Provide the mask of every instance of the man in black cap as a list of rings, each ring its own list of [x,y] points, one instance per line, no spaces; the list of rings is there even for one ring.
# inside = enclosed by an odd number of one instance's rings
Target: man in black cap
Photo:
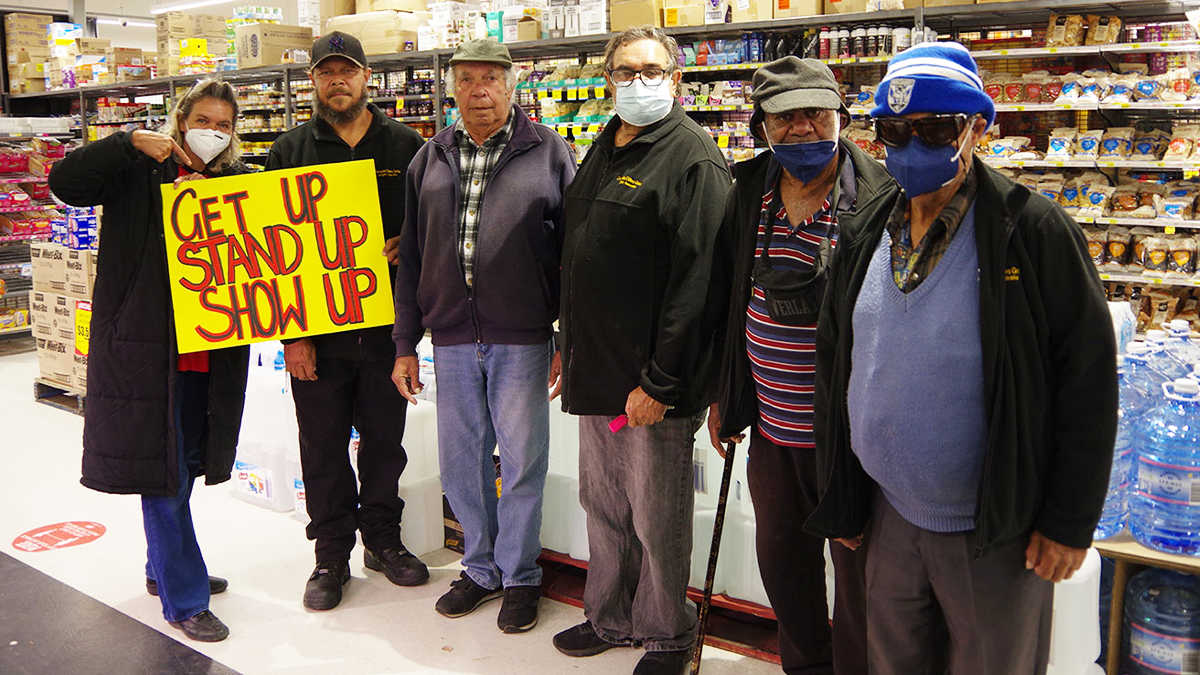
[[[302,471],[309,515],[308,538],[315,541],[316,566],[305,587],[304,606],[313,610],[329,610],[341,603],[343,586],[350,578],[349,559],[359,531],[363,535],[365,567],[383,572],[392,583],[403,586],[423,584],[429,576],[426,566],[404,548],[399,532],[403,502],[398,495],[398,480],[408,460],[401,444],[405,420],[405,401],[390,380],[394,351],[389,328],[384,326],[285,341],[285,364],[291,376],[300,436]],[[395,266],[404,210],[404,173],[424,141],[416,131],[390,118],[369,102],[367,85],[372,74],[358,38],[336,31],[314,41],[309,75],[315,90],[314,119],[280,136],[273,144],[265,168],[271,170],[363,159],[374,159],[388,261]],[[359,430],[358,480],[350,464],[348,449],[352,426]]]
[[[395,364],[393,379],[403,396],[412,399],[421,387],[415,346],[428,328],[432,334],[438,393],[438,442],[443,489],[464,530],[463,572],[436,604],[436,611],[449,618],[464,617],[484,602],[504,596],[496,624],[505,633],[522,633],[536,625],[542,575],[539,565],[543,494],[549,455],[549,388],[558,380],[559,360],[551,337],[558,310],[559,263],[563,230],[563,193],[575,174],[575,156],[565,141],[549,127],[534,123],[513,100],[516,80],[508,49],[491,39],[463,42],[450,60],[447,82],[462,118],[432,138],[412,162],[406,186],[407,216],[399,248],[401,261],[396,279]],[[495,492],[492,452],[498,448],[503,478],[502,496]]]
[[[748,478],[756,519],[756,543],[760,573],[778,621],[781,664],[785,674],[865,675],[866,634],[864,592],[864,554],[836,544],[831,549],[836,581],[832,641],[826,601],[824,539],[803,532],[803,524],[817,504],[818,481],[813,426],[815,335],[828,257],[838,239],[838,218],[893,182],[885,169],[852,143],[838,137],[849,117],[833,74],[822,61],[789,56],[760,67],[753,76],[754,104],[750,130],[772,149],[734,167],[735,187],[727,206],[720,242],[732,258],[733,275],[719,399],[710,409],[708,424],[714,447],[723,454],[721,441],[740,440],[750,426]]]

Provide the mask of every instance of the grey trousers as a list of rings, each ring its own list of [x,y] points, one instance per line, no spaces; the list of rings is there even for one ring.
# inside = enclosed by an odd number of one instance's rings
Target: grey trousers
[[[697,628],[696,606],[686,598],[691,558],[694,493],[693,482],[693,438],[704,418],[703,413],[691,418],[667,419],[652,426],[609,432],[607,417],[580,416],[580,501],[586,512],[590,555],[583,610],[601,638],[615,644],[641,644],[647,651],[675,651],[691,647]]]
[[[918,528],[900,516],[881,493],[876,493],[872,519],[867,529],[868,549],[867,574],[868,658],[871,675],[1044,675],[1047,668],[1054,585],[1026,569],[1024,552],[1028,542],[1021,540],[976,560],[969,532],[942,534]]]

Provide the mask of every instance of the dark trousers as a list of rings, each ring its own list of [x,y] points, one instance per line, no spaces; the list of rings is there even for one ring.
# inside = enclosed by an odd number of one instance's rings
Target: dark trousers
[[[815,451],[779,446],[764,438],[755,427],[751,435],[748,463],[748,480],[756,519],[756,547],[763,584],[778,620],[779,646],[782,669],[789,675],[866,675],[867,639],[865,585],[866,551],[861,547],[855,552],[834,541],[830,545],[835,577],[833,628],[831,632],[826,597],[824,539],[803,532],[803,525],[818,503]]]
[[[202,443],[207,422],[209,373],[177,372],[176,376],[174,412],[177,446],[179,489],[176,495],[168,497],[142,496],[143,521],[147,542],[146,577],[157,581],[164,616],[167,621],[183,621],[209,608],[210,595],[207,569],[197,541],[190,509],[190,495],[204,458]]]
[[[401,444],[405,424],[406,403],[391,380],[392,361],[368,362],[318,358],[316,381],[291,380],[299,429],[302,470],[310,522],[306,530],[308,539],[316,541],[315,550],[317,562],[348,561],[356,540],[356,531],[361,531],[364,545],[373,551],[401,547],[400,526],[403,502],[398,495],[398,480],[408,460]],[[359,431],[360,441],[357,461],[358,481],[351,463],[348,449],[352,425]]]
[[[1019,540],[981,558],[975,558],[972,532],[936,533],[909,524],[877,491],[872,518],[866,533],[870,549],[867,566],[870,670],[873,675],[1043,675],[1047,670],[1054,584],[1025,569],[1026,540]]]

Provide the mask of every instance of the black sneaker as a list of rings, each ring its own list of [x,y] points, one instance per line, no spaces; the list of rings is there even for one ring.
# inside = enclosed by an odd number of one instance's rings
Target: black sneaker
[[[690,664],[693,652],[692,648],[679,651],[649,651],[644,654],[633,671],[633,675],[681,675]]]
[[[181,629],[186,637],[195,641],[208,642],[218,642],[227,638],[229,634],[229,628],[207,609],[189,618],[178,622],[169,622],[172,626]]]
[[[428,580],[430,575],[427,566],[416,557],[403,548],[395,549],[384,549],[378,554],[364,547],[364,565],[367,569],[383,572],[390,582],[399,586],[414,586],[422,584]]]
[[[213,576],[208,576],[210,595],[220,594],[228,589],[228,580]],[[146,587],[148,594],[155,596],[159,596],[158,585],[155,579],[146,578]]]
[[[312,610],[322,611],[335,608],[342,601],[342,586],[350,580],[350,574],[348,561],[318,563],[315,568],[306,585],[303,601],[305,607]]]
[[[606,641],[599,636],[589,620],[554,635],[553,642],[555,647],[563,654],[574,657],[584,657],[596,655],[613,648],[630,647],[634,645],[617,644]]]
[[[497,625],[502,632],[510,634],[528,631],[536,625],[538,620],[538,605],[541,595],[540,586],[512,586],[504,589],[502,606],[498,614]]]
[[[464,570],[458,580],[452,582],[451,589],[442,596],[437,602],[435,608],[437,612],[449,618],[457,618],[470,613],[485,602],[501,597],[502,593],[500,589],[491,590],[484,588],[473,581]]]

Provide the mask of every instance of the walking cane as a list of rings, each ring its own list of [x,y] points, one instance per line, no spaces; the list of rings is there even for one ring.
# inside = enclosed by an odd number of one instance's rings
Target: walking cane
[[[707,630],[706,622],[711,601],[726,510],[736,444],[731,440],[726,447],[722,478],[714,524],[714,529],[705,581],[703,597],[699,612],[698,629],[690,670],[691,675],[697,675],[700,669],[701,657]]]

